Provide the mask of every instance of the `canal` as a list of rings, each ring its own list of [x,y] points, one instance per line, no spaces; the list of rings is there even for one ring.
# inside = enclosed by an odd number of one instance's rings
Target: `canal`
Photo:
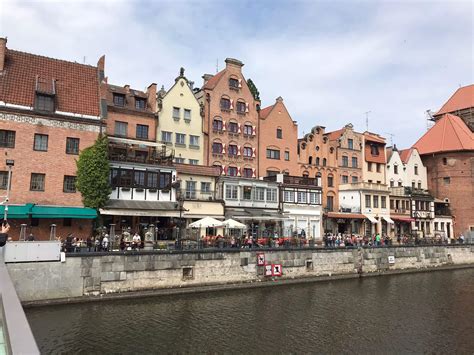
[[[252,289],[138,299],[32,308],[25,310],[42,354],[72,353],[110,353],[119,354],[172,353],[305,353],[309,352],[328,353],[474,353],[474,269],[410,274]]]

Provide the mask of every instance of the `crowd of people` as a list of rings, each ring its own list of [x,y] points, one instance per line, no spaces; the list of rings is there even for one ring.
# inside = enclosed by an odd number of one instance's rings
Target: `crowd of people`
[[[346,234],[338,233],[340,234],[325,233],[323,237],[323,243],[325,247],[345,247],[368,246],[387,246],[392,245],[392,239],[386,234],[381,235],[380,233],[375,234],[370,237],[353,234]]]

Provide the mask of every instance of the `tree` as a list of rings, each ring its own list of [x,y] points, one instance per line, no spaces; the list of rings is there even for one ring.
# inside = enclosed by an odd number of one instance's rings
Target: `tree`
[[[251,79],[250,78],[247,80],[247,84],[255,100],[256,100],[260,101],[259,92],[257,88]]]
[[[112,190],[109,181],[110,167],[108,157],[108,138],[104,135],[100,135],[93,145],[85,149],[80,153],[79,158],[76,162],[77,168],[77,178],[76,187],[81,192],[83,203],[86,207],[97,209],[104,207]]]

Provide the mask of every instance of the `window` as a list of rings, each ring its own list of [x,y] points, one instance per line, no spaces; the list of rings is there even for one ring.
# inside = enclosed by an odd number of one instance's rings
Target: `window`
[[[223,150],[223,148],[222,143],[218,142],[214,142],[212,146],[212,153],[215,154],[222,154]]]
[[[293,203],[295,202],[294,195],[294,191],[285,190],[284,193],[284,201],[287,202]]]
[[[34,139],[34,150],[39,151],[47,151],[48,149],[48,135],[39,134],[35,134]]]
[[[238,186],[234,185],[226,185],[226,189],[225,194],[226,199],[237,199],[238,197]]]
[[[402,187],[402,181],[399,181],[398,183],[398,187]]]
[[[238,123],[234,122],[229,122],[228,126],[228,130],[230,133],[234,133],[237,134],[238,132]]]
[[[243,186],[242,189],[242,199],[245,200],[251,200],[252,198],[252,187],[250,186]]]
[[[352,157],[352,166],[353,168],[357,168],[358,166],[358,158],[356,157]]]
[[[114,92],[113,97],[113,102],[115,106],[124,107],[125,105],[125,95],[121,94],[115,94]]]
[[[225,98],[221,98],[220,102],[220,106],[221,110],[230,110],[231,105],[231,101],[229,99]]]
[[[418,167],[416,164],[414,167],[414,174],[417,175],[418,175]]]
[[[342,175],[342,182],[343,184],[347,184],[348,182],[348,176],[346,175]]]
[[[194,159],[189,159],[189,164],[192,165],[198,165],[199,161],[200,160]]]
[[[332,196],[327,196],[327,206],[326,206],[328,211],[333,211],[334,205],[334,197]]]
[[[282,130],[281,128],[277,128],[276,132],[276,136],[278,139],[282,139]]]
[[[369,162],[368,161],[367,166],[368,171],[372,171],[372,164],[373,163]]]
[[[370,208],[371,206],[371,196],[369,195],[365,195],[365,204],[366,208]]]
[[[308,164],[311,165],[312,163],[312,157],[311,155],[308,159]]]
[[[268,149],[267,147],[266,154],[267,159],[274,159],[279,160],[280,158],[280,151],[278,150],[272,149]]]
[[[377,163],[376,164],[376,169],[377,173],[380,173],[381,171],[381,164]]]
[[[161,173],[161,171],[159,175],[160,181],[159,189],[169,189],[171,184],[171,173]]]
[[[185,198],[190,199],[195,199],[196,197],[196,181],[186,181],[186,185]]]
[[[114,134],[117,136],[121,136],[123,137],[127,136],[127,131],[128,123],[126,122],[115,121],[115,130]]]
[[[381,208],[385,209],[386,207],[386,196],[381,196]]]
[[[45,187],[45,174],[32,173],[31,175],[30,188],[31,191],[44,191]]]
[[[142,188],[145,187],[145,171],[137,170],[135,170],[134,173],[134,187]]]
[[[238,152],[238,146],[234,144],[230,144],[228,147],[228,155],[231,156],[237,156]]]
[[[8,171],[0,171],[0,189],[2,190],[6,190],[8,185]]]
[[[352,183],[357,183],[358,181],[358,177],[356,176],[352,176]]]
[[[442,159],[443,165],[447,165],[447,158],[444,158]]]
[[[310,204],[318,204],[320,203],[319,198],[319,194],[315,192],[310,192],[309,195],[310,198],[309,201]]]
[[[343,156],[342,159],[342,165],[343,167],[347,167],[349,166],[348,162],[348,158],[347,156]]]
[[[252,125],[244,125],[244,135],[253,135],[253,129]]]
[[[416,186],[415,181],[414,182],[413,180],[411,185],[414,190],[415,187]]]
[[[135,108],[141,110],[147,109],[146,108],[146,100],[142,98],[137,98],[136,96],[135,101]]]
[[[297,194],[297,202],[300,203],[306,203],[307,199],[307,195],[306,191],[302,192],[303,191],[298,191]]]
[[[378,146],[374,145],[372,145],[370,146],[371,150],[371,154],[374,155],[379,155],[379,151]]]
[[[277,189],[272,188],[268,188],[266,191],[266,198],[268,202],[276,202],[277,200]]]
[[[201,193],[211,193],[211,183],[209,182],[201,182]]]
[[[216,131],[221,132],[223,129],[223,122],[221,120],[215,119],[213,121],[213,130]]]
[[[136,138],[141,139],[148,139],[148,135],[149,127],[150,126],[146,125],[137,124],[136,129]]]
[[[157,189],[158,187],[158,173],[154,172],[148,172],[147,175],[147,182],[146,186],[151,189]]]
[[[186,163],[185,162],[185,159],[184,158],[176,157],[175,159],[175,163],[182,164]]]
[[[190,121],[191,119],[191,110],[189,109],[184,109],[184,120]]]
[[[131,187],[132,185],[132,170],[126,169],[117,170],[115,168],[112,172],[112,181],[114,181],[114,177],[115,171],[117,171],[118,182],[117,186],[126,187]],[[118,174],[119,171],[120,174]]]
[[[15,139],[16,133],[15,131],[5,130],[0,130],[0,147],[5,148],[14,148],[15,146]]]
[[[418,189],[421,189],[422,187],[420,180],[418,183]]]
[[[227,175],[230,176],[237,176],[238,170],[238,168],[236,167],[228,167]]]
[[[253,151],[252,147],[244,147],[243,152],[244,157],[252,157],[253,153]]]
[[[173,119],[175,119],[179,120],[180,118],[180,108],[178,107],[173,107]]]
[[[255,200],[258,201],[264,201],[265,199],[265,188],[259,187],[258,186],[255,190]]]
[[[334,182],[333,181],[333,175],[332,177],[331,175],[327,177],[327,181],[328,187],[333,187]]]
[[[176,144],[185,145],[185,139],[186,135],[185,134],[177,133],[175,134]]]
[[[246,111],[246,103],[241,101],[238,101],[237,104],[237,113],[242,114],[244,114]]]
[[[325,158],[323,158],[323,166],[326,166],[327,164],[327,159]]]
[[[243,176],[246,178],[252,178],[253,176],[253,172],[252,168],[244,168],[243,171]]]
[[[320,164],[320,158],[318,157],[316,157],[315,164],[317,166],[321,165]]]
[[[353,139],[348,139],[348,149],[353,149]]]
[[[199,136],[191,135],[190,136],[190,146],[199,147]]]
[[[446,185],[450,184],[450,177],[444,177],[443,179],[443,183]]]
[[[163,131],[162,132],[162,136],[161,138],[164,143],[172,143],[172,134],[171,132]]]
[[[377,195],[373,195],[373,206],[374,208],[378,208],[379,206],[379,196]]]
[[[238,79],[232,78],[230,78],[229,81],[229,87],[232,89],[239,89],[239,83]]]
[[[398,165],[396,164],[392,167],[394,167],[394,174],[398,174]]]
[[[35,109],[39,111],[50,112],[54,112],[55,108],[54,107],[54,97],[52,96],[44,95],[40,94],[36,94],[35,107]]]
[[[67,137],[66,142],[66,154],[79,154],[79,142],[80,142],[79,138],[77,138]]]
[[[285,151],[285,160],[288,161],[290,160],[290,152],[289,151]]]
[[[390,187],[394,187],[394,182],[392,179],[390,182]]]

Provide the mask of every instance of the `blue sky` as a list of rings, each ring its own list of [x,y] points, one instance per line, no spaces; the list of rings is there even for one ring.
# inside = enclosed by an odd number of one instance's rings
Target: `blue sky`
[[[143,89],[153,82],[170,88],[182,65],[186,70],[186,76],[200,87],[202,73],[216,73],[216,64],[222,70],[226,56],[244,61],[244,75],[255,82],[261,94],[263,106],[273,104],[276,97],[282,96],[294,120],[298,121],[300,136],[316,125],[326,126],[328,131],[352,122],[357,130],[365,130],[365,112],[369,110],[369,130],[388,136],[394,134],[393,141],[400,147],[410,146],[427,130],[426,109],[437,110],[459,86],[474,83],[474,1],[205,1],[17,1],[5,0],[0,8],[0,36],[7,36],[9,48],[75,61],[95,64],[102,54],[106,54],[106,73],[110,83]]]

